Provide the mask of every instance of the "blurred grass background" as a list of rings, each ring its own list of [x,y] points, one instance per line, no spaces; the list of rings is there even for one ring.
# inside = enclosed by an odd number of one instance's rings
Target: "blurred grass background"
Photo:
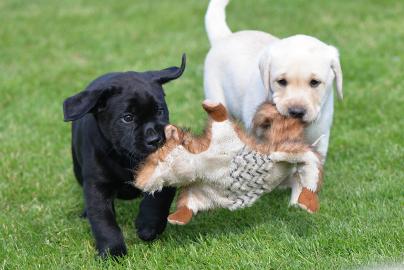
[[[322,209],[315,216],[287,207],[289,191],[275,191],[250,208],[231,213],[224,210],[200,214],[186,227],[169,226],[159,240],[152,243],[141,242],[134,233],[133,219],[136,215],[139,201],[117,202],[118,221],[125,235],[130,254],[119,262],[95,260],[94,244],[87,221],[77,218],[83,207],[81,190],[73,177],[70,152],[70,125],[62,121],[62,99],[82,90],[94,77],[111,71],[159,69],[179,64],[182,51],[187,53],[188,65],[184,76],[165,86],[172,122],[200,131],[206,118],[199,105],[203,97],[203,61],[209,47],[203,25],[203,19],[208,0],[96,1],[2,0],[0,7],[0,269],[146,269],[342,269],[383,263],[403,263],[404,219],[403,211],[404,109],[404,16],[404,2],[398,0],[314,1],[294,0],[287,1],[263,0],[246,1],[232,0],[226,12],[231,30],[259,29],[281,37],[302,33],[315,36],[339,48],[344,74],[345,100],[337,105],[326,172],[325,184],[320,196]]]

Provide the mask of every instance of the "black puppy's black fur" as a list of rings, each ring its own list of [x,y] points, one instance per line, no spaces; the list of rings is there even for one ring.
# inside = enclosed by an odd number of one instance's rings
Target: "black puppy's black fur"
[[[109,73],[98,78],[88,85],[85,90],[65,100],[63,105],[65,121],[73,121],[72,128],[72,149],[74,173],[78,181],[83,187],[85,203],[85,214],[89,220],[99,254],[104,257],[109,254],[115,256],[125,255],[127,252],[122,233],[115,219],[114,198],[132,199],[142,194],[139,190],[133,187],[134,172],[139,164],[151,153],[164,143],[164,126],[168,124],[169,116],[162,85],[181,76],[185,68],[185,55],[183,55],[181,68],[173,67],[158,71]],[[139,237],[144,240],[152,240],[165,229],[169,208],[175,194],[175,188],[165,188],[160,192],[153,195],[145,194],[140,206],[139,213],[135,223]]]

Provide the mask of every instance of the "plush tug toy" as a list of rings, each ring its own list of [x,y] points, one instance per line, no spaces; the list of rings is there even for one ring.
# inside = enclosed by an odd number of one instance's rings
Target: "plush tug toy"
[[[254,128],[261,130],[261,138],[257,139],[248,135],[235,123],[229,120],[226,109],[222,104],[205,101],[201,104],[210,117],[207,128],[202,136],[195,136],[172,125],[165,127],[166,143],[158,150],[149,156],[138,171],[135,181],[135,185],[144,191],[152,193],[161,190],[163,186],[181,186],[182,190],[178,198],[176,211],[167,218],[170,223],[182,225],[188,223],[196,212],[216,208],[226,208],[232,210],[252,205],[262,194],[271,191],[287,177],[294,173],[299,174],[301,190],[298,200],[298,205],[310,212],[318,211],[319,205],[317,194],[322,178],[322,164],[318,155],[312,148],[303,142],[303,131],[304,125],[300,120],[286,117],[279,114],[274,106],[268,103],[262,104],[258,109],[254,118]]]

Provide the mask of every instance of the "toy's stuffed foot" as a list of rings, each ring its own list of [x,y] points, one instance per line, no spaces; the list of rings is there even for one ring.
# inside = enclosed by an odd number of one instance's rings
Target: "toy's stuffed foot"
[[[300,194],[298,200],[298,206],[304,209],[310,213],[313,213],[319,210],[319,202],[318,195],[314,192],[306,188],[303,188],[301,193]]]
[[[166,140],[175,139],[173,140],[178,141],[180,140],[179,135],[178,128],[172,125],[167,125],[165,128],[165,134]]]
[[[214,121],[221,122],[227,120],[228,118],[226,109],[222,103],[214,102],[209,100],[205,100],[202,104],[202,106],[204,109]]]
[[[192,210],[184,206],[179,208],[176,211],[168,216],[168,222],[172,224],[181,225],[185,225],[191,221],[193,214]]]

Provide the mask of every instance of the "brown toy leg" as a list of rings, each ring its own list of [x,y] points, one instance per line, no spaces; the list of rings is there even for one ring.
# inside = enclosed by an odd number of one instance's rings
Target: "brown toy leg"
[[[209,101],[210,100],[205,100],[202,104],[202,106],[212,119],[217,122],[221,122],[227,120],[228,118],[227,111],[223,104],[215,102]]]
[[[313,192],[306,188],[303,188],[301,193],[299,196],[298,201],[298,205],[310,213],[314,213],[314,212],[318,211],[319,207],[319,203],[318,196],[315,192]]]
[[[192,210],[186,207],[187,206],[183,206],[181,207],[180,207],[173,213],[168,216],[168,222],[172,224],[181,225],[185,225],[191,221],[193,214]]]
[[[177,208],[175,212],[169,215],[167,219],[169,223],[179,225],[185,225],[191,221],[193,215],[193,211],[187,207],[187,205],[189,198],[190,194],[187,187],[183,187],[178,197],[177,204]]]

